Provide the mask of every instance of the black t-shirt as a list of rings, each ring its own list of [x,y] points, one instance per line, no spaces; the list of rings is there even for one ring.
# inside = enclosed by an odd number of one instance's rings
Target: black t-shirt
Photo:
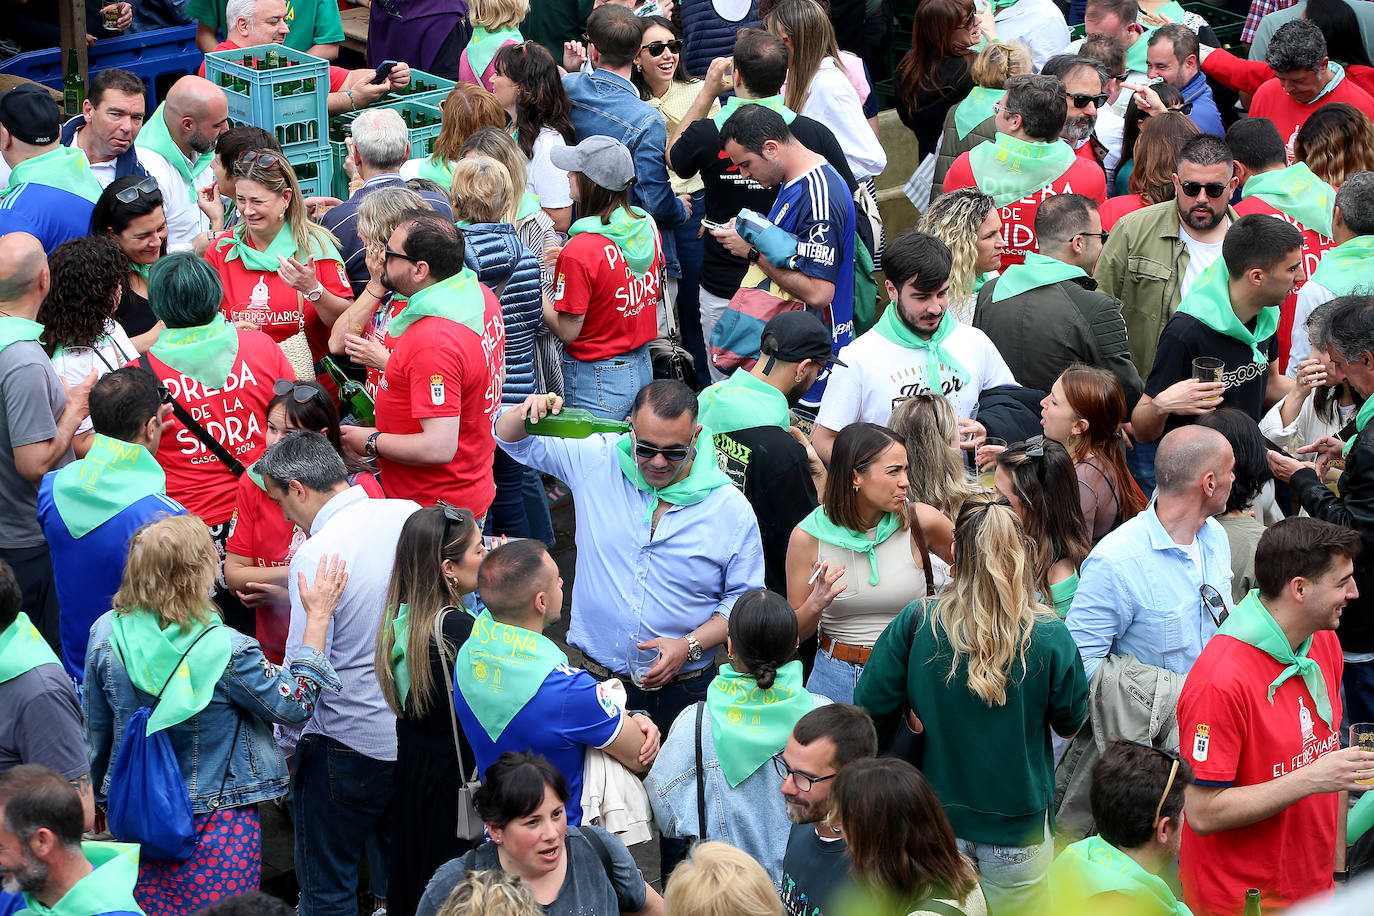
[[[766,587],[780,594],[786,594],[786,553],[791,533],[798,523],[819,504],[805,449],[787,431],[774,426],[761,426],[716,435],[717,456],[721,467],[744,494],[754,510],[759,524],[764,557]]]
[[[786,916],[824,916],[824,908],[834,898],[836,891],[845,885],[850,865],[847,843],[843,839],[827,840],[818,837],[814,824],[797,824],[792,826],[783,862],[783,873],[780,892]]]
[[[1271,363],[1277,358],[1277,334],[1269,336],[1260,346],[1269,363],[1255,363],[1250,345],[1213,330],[1191,315],[1175,312],[1161,334],[1153,366],[1145,385],[1144,393],[1154,398],[1171,385],[1191,377],[1193,358],[1204,356],[1223,359],[1226,389],[1221,405],[1241,409],[1258,422],[1264,414],[1263,402]],[[1195,416],[1170,414],[1163,432],[1196,422]]]
[[[727,222],[746,208],[765,215],[770,211],[780,188],[764,188],[752,179],[743,177],[730,158],[721,149],[719,131],[711,117],[690,124],[670,151],[670,168],[678,175],[686,179],[700,173],[705,186],[705,217],[716,222]],[[703,263],[700,276],[701,286],[714,295],[728,299],[737,291],[749,265],[748,260],[729,254],[708,231],[703,233]],[[843,179],[852,193],[857,186],[842,150],[830,129],[811,119],[798,115],[790,126],[795,137],[808,149],[824,157]]]
[[[126,285],[119,304],[114,315],[116,321],[130,337],[145,333],[159,321],[150,306],[149,300]]]

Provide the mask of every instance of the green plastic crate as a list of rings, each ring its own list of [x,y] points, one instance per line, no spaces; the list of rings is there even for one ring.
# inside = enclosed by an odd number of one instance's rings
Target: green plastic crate
[[[387,93],[379,104],[369,107],[384,107],[394,103],[403,101],[418,102],[439,106],[452,88],[456,85],[456,81],[415,69],[411,69],[411,80],[404,91]]]
[[[419,127],[408,127],[407,133],[411,147],[410,158],[416,158],[428,155],[442,128],[440,121],[442,114],[436,103],[403,101],[376,105],[362,110],[391,109],[398,111],[403,117],[421,115],[434,123]],[[347,112],[334,118],[330,123],[329,135],[329,148],[331,155],[331,186],[335,196],[346,199],[348,195],[348,180],[343,166],[347,153],[347,144],[341,139],[335,139],[349,129],[360,112]]]
[[[319,196],[331,196],[333,187],[332,157],[328,148],[323,148],[287,156],[296,172],[301,191],[302,197]]]
[[[274,135],[288,157],[328,149],[325,134],[329,85],[329,65],[327,61],[280,45],[273,44],[210,53],[205,57],[206,78],[222,88],[227,99],[229,116],[234,125],[256,125]],[[246,57],[266,62],[270,56],[289,66],[268,70],[256,70],[242,63]]]

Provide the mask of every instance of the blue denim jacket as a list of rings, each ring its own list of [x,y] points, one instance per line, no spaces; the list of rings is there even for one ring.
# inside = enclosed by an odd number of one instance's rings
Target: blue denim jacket
[[[223,807],[239,807],[282,796],[287,792],[289,777],[286,763],[273,737],[272,723],[299,725],[310,718],[321,686],[337,693],[341,683],[324,655],[303,647],[288,670],[266,661],[255,639],[235,633],[230,661],[216,686],[210,704],[198,714],[167,730],[196,815]],[[110,770],[129,719],[139,706],[152,703],[153,697],[136,688],[110,646],[113,610],[102,615],[92,627],[85,669],[84,694],[85,734],[96,801],[103,806],[108,796]]]

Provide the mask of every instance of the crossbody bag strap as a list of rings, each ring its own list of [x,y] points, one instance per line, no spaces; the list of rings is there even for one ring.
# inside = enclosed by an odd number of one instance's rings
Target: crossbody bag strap
[[[155,702],[160,701],[161,697],[178,671],[181,665],[200,640],[212,630],[218,628],[218,624],[205,628],[195,639],[174,665],[171,672],[164,683],[162,687],[155,696]]]
[[[457,722],[453,691],[453,672],[449,664],[442,631],[442,624],[448,613],[455,609],[447,607],[435,616],[433,634],[444,674],[445,685],[448,698],[448,708],[455,750],[458,759],[461,779],[466,781],[468,772],[464,762],[459,727]],[[476,765],[475,761],[473,771],[475,776]]]
[[[217,440],[169,393],[168,400],[175,416],[207,449],[237,477],[241,477],[245,471],[244,465],[235,457]],[[152,369],[148,352],[139,357],[139,365],[156,378],[156,374]]]
[[[931,598],[935,593],[931,556],[927,541],[918,520],[913,517],[911,521],[911,535],[921,554],[922,570],[926,587],[926,596]]]
[[[698,830],[698,838],[701,843],[707,841],[707,827],[703,754],[703,722],[705,707],[705,702],[698,702],[696,711],[695,724],[695,747],[697,802]]]

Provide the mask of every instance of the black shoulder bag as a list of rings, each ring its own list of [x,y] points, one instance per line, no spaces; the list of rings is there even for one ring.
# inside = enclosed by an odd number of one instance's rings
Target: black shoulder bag
[[[217,440],[170,394],[170,390],[159,381],[159,388],[166,393],[166,400],[170,405],[176,418],[221,462],[237,477],[241,477],[245,471],[244,465],[235,457]],[[151,366],[148,354],[144,353],[139,358],[139,364],[142,369],[157,377]]]

